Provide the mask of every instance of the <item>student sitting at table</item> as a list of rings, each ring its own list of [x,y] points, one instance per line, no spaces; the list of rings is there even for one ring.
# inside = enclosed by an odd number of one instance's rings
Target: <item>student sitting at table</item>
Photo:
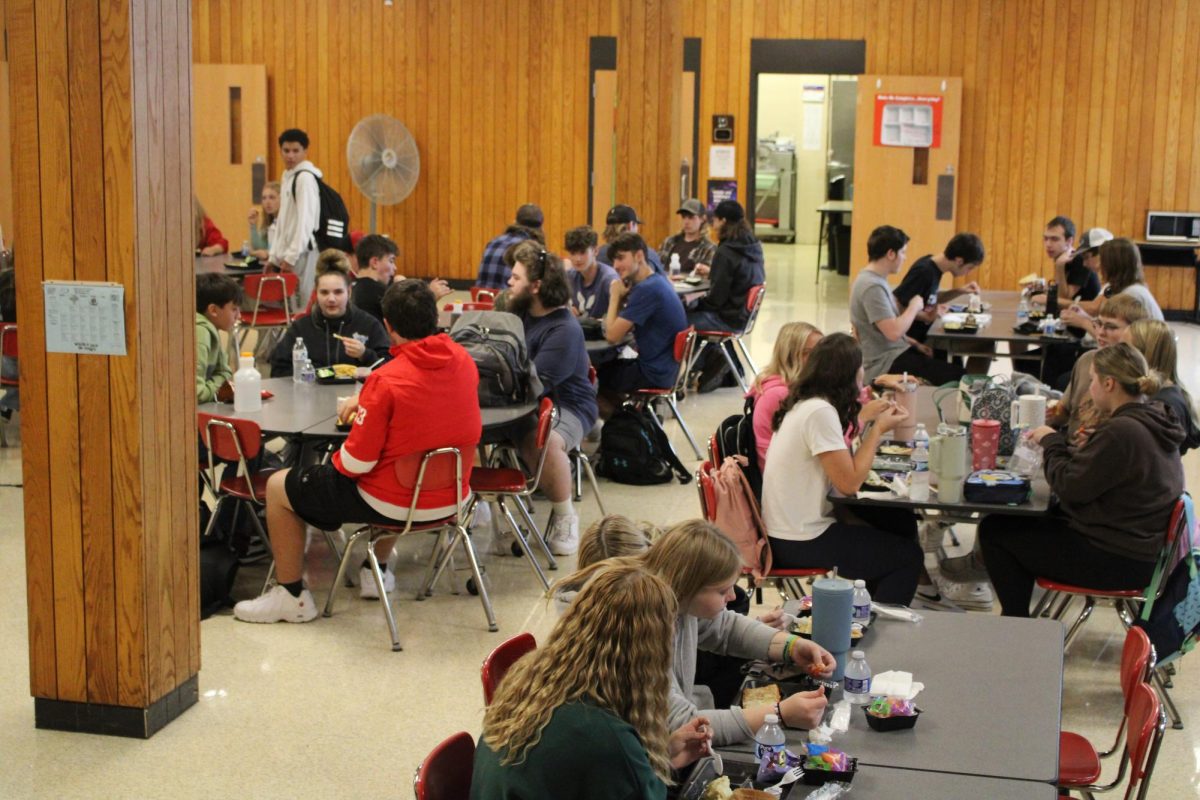
[[[577,316],[600,320],[604,318],[608,309],[611,285],[619,277],[612,267],[597,260],[597,233],[587,225],[570,229],[565,235],[564,244],[571,266],[566,275],[571,291],[571,310]]]
[[[196,356],[195,373],[196,403],[210,402],[217,398],[218,393],[232,378],[233,373],[225,350],[221,344],[219,332],[231,333],[240,316],[241,288],[233,279],[217,273],[207,273],[196,276]]]
[[[378,320],[349,303],[350,278],[346,268],[324,261],[316,280],[316,300],[309,314],[295,321],[276,345],[271,361],[272,377],[292,376],[292,351],[297,338],[303,338],[310,360],[316,368],[342,363],[368,366],[388,355],[388,336]]]
[[[1027,617],[1035,578],[1040,577],[1071,584],[1115,590],[1144,588],[1150,581],[1173,507],[1185,488],[1179,448],[1185,434],[1177,419],[1161,404],[1146,401],[1162,387],[1160,379],[1134,347],[1122,341],[1098,351],[1091,362],[1089,396],[1106,417],[1079,448],[1070,446],[1065,436],[1046,425],[1032,430],[1028,436],[1043,447],[1045,476],[1059,503],[1057,512],[1041,518],[988,514],[978,525],[983,558],[1005,616]]]
[[[415,487],[400,481],[395,470],[398,462],[411,466],[413,483],[425,452],[442,447],[457,447],[462,454],[463,496],[457,499],[452,488],[424,488],[419,495],[414,521],[434,521],[456,514],[469,492],[472,454],[480,439],[482,427],[477,393],[479,373],[467,352],[437,330],[438,311],[433,292],[422,281],[408,280],[392,285],[382,301],[393,359],[371,373],[359,394],[337,410],[340,419],[354,419],[348,438],[328,463],[282,470],[268,478],[266,507],[269,533],[279,583],[257,599],[237,603],[233,615],[244,622],[309,622],[318,615],[313,598],[302,582],[306,524],[329,532],[349,523],[378,523],[392,525],[407,519]],[[385,591],[393,591],[396,579],[385,566],[394,542],[385,538],[376,544],[376,553],[385,571]],[[377,599],[377,588],[365,561],[360,572],[360,596]]]
[[[1053,427],[1065,427],[1064,434],[1071,445],[1081,444],[1080,434],[1094,428],[1103,417],[1092,401],[1089,394],[1091,363],[1097,351],[1093,350],[1083,354],[1075,363],[1061,400],[1047,418],[1047,423]],[[1118,295],[1104,300],[1094,325],[1098,349],[1103,349],[1124,339],[1128,327],[1133,323],[1147,318],[1147,311],[1140,301],[1130,295]]]
[[[711,286],[708,292],[688,305],[688,323],[701,331],[741,332],[749,319],[747,300],[751,287],[765,283],[765,276],[762,246],[755,237],[741,205],[734,200],[724,200],[713,211],[713,225],[719,242],[708,273]],[[723,385],[727,377],[731,380],[729,362],[716,348],[711,346],[706,349],[699,385],[700,393],[710,392]],[[731,341],[720,343],[740,373],[743,369]]]
[[[675,336],[688,326],[683,306],[666,276],[653,271],[646,259],[647,248],[642,238],[633,232],[615,237],[608,250],[620,279],[611,282],[610,301],[605,320],[605,338],[613,345],[621,343],[630,332],[635,336],[638,355],[637,359],[618,359],[607,362],[598,368],[600,390],[610,396],[603,401],[611,408],[613,396],[631,393],[638,388],[663,388],[674,386],[679,366],[674,356]]]
[[[680,613],[675,621],[670,702],[668,726],[674,728],[699,714],[711,720],[714,745],[726,745],[750,740],[763,722],[767,713],[780,713],[782,722],[792,727],[813,728],[820,724],[827,700],[822,689],[790,695],[775,708],[768,706],[716,709],[709,687],[695,684],[698,650],[741,658],[790,663],[805,668],[816,664],[825,675],[834,669],[834,657],[818,645],[728,609],[725,605],[735,597],[734,586],[741,575],[742,561],[737,547],[715,526],[703,520],[691,520],[675,526],[654,542],[643,558],[644,563],[672,587]]]
[[[524,204],[517,209],[514,223],[508,226],[505,231],[488,242],[483,251],[476,281],[477,286],[498,290],[506,287],[509,276],[509,267],[505,259],[506,253],[513,247],[523,241],[534,240],[541,244],[545,245],[545,237],[543,229],[544,217],[541,208],[534,204]]]
[[[717,249],[708,236],[708,213],[703,203],[696,199],[687,199],[676,212],[681,217],[682,227],[680,231],[666,238],[659,249],[660,257],[670,263],[671,255],[679,255],[681,270],[684,274],[697,270],[697,274],[706,275],[712,264]]]
[[[361,238],[355,248],[355,257],[358,267],[351,294],[351,302],[355,308],[368,313],[382,323],[382,299],[387,288],[395,280],[406,280],[405,276],[396,274],[396,259],[399,252],[397,244],[388,237],[378,234],[369,234]],[[432,279],[428,284],[438,300],[453,292],[444,279]]]
[[[263,185],[260,200],[260,207],[253,207],[249,212],[250,255],[263,262],[269,260],[270,241],[280,205],[280,182],[270,181]]]
[[[900,306],[906,307],[914,296],[923,298],[924,306],[908,329],[908,337],[923,343],[932,324],[945,313],[947,302],[966,294],[977,294],[981,291],[978,283],[971,281],[960,288],[940,289],[941,280],[947,273],[956,278],[963,278],[978,268],[984,259],[984,249],[980,238],[972,233],[958,233],[948,242],[942,254],[922,256],[913,263],[893,293]]]
[[[901,312],[886,276],[900,272],[906,258],[909,238],[901,229],[885,225],[873,230],[868,239],[869,264],[859,273],[852,287],[850,299],[851,321],[861,345],[866,378],[870,380],[883,373],[908,373],[936,385],[959,380],[965,372],[961,366],[934,358],[933,349],[908,335],[917,315],[925,308],[926,298],[915,293]]]
[[[634,560],[618,559],[601,563],[543,644],[511,666],[484,716],[483,732],[475,752],[470,800],[501,798],[548,798],[665,800],[672,768],[682,768],[709,752],[708,720],[693,716],[669,733],[668,714],[672,625],[678,607],[670,585]]]
[[[828,495],[832,488],[845,495],[854,495],[866,480],[882,436],[906,418],[904,409],[879,399],[863,407],[859,400],[862,375],[862,352],[851,336],[839,333],[826,336],[816,345],[772,421],[775,431],[766,459],[763,483],[763,517],[768,531],[774,563],[781,568],[838,567],[843,574],[866,581],[873,597],[881,602],[909,605],[922,574],[923,554],[917,543],[917,521],[911,513],[897,510],[854,507],[854,521],[836,520]],[[860,419],[869,423],[856,452],[850,453],[843,433]]]
[[[823,337],[823,333],[812,324],[805,322],[788,322],[781,327],[777,335],[770,361],[754,380],[748,395],[754,398],[752,422],[759,468],[765,466],[769,444],[774,434],[773,418],[776,412],[799,377],[809,355]]]
[[[602,263],[616,267],[613,261],[615,257],[608,248],[619,237],[627,233],[639,234],[642,222],[633,208],[627,205],[616,205],[609,210],[606,216],[606,227],[602,236],[604,244],[597,253],[598,260]],[[647,245],[646,250],[646,260],[652,270],[658,273],[665,273],[659,254]]]
[[[229,251],[228,242],[206,213],[198,198],[193,195],[194,229],[194,244],[197,255],[206,256],[218,255]]]
[[[662,533],[656,526],[647,522],[636,523],[627,517],[616,514],[609,514],[593,522],[581,536],[576,564],[577,572],[607,559],[643,555]],[[551,588],[556,610],[560,616],[573,601],[583,584],[582,580],[562,579]]]
[[[1180,456],[1184,455],[1189,450],[1200,446],[1200,422],[1197,418],[1195,403],[1179,378],[1176,340],[1173,332],[1164,321],[1145,319],[1134,322],[1126,329],[1123,340],[1133,345],[1147,360],[1149,367],[1159,373],[1162,380],[1162,388],[1150,400],[1162,403],[1170,409],[1185,430],[1186,436],[1180,446]]]
[[[598,413],[595,390],[588,379],[590,366],[581,327],[568,308],[570,294],[561,261],[538,243],[522,241],[510,253],[511,269],[507,310],[522,319],[528,352],[548,395],[554,398],[559,416],[548,440],[540,487],[552,506],[551,520],[546,535],[547,544],[555,555],[571,555],[577,550],[579,541],[579,521],[571,500],[573,490],[571,468],[568,452],[580,446],[584,436],[596,422]],[[530,466],[537,464],[536,419],[530,416],[529,423],[519,435],[523,459]],[[493,541],[492,552],[499,553],[509,552],[510,540]]]
[[[1140,301],[1147,310],[1149,318],[1162,321],[1164,317],[1160,307],[1145,282],[1143,267],[1139,249],[1130,239],[1116,238],[1103,242],[1098,251],[1100,269],[1105,282],[1103,296],[1129,295]],[[1090,308],[1087,304],[1077,304],[1077,309],[1065,308],[1060,316],[1068,324],[1095,333]]]

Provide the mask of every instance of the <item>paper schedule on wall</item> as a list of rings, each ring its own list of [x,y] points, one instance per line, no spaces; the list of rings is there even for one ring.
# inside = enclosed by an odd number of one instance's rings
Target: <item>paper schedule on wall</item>
[[[98,355],[126,355],[124,304],[124,286],[115,283],[72,281],[44,281],[43,286],[45,314],[46,352]]]

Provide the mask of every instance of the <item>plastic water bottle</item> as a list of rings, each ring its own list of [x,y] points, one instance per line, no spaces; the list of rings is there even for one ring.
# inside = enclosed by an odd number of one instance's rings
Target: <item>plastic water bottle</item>
[[[911,458],[914,471],[924,471],[928,470],[929,455],[929,444],[930,438],[924,424],[918,422],[913,437],[913,450]]]
[[[306,385],[313,385],[316,381],[316,372],[314,366],[311,361],[306,358],[300,372],[300,383]]]
[[[234,408],[236,412],[250,412],[257,411],[262,408],[261,385],[261,375],[254,366],[254,358],[251,352],[243,352],[239,359],[239,369],[233,375],[234,398]]]
[[[1019,324],[1028,320],[1030,308],[1026,295],[1022,294],[1017,308],[1016,315]]]
[[[864,580],[854,580],[854,587],[852,599],[852,619],[853,623],[859,623],[865,627],[870,624],[871,604],[871,597]]]
[[[297,337],[294,344],[292,356],[293,372],[293,382],[298,384],[303,382],[301,375],[304,366],[309,360],[306,346],[302,337]]]
[[[679,278],[682,270],[680,257],[678,253],[673,253],[670,259],[669,268],[670,278],[674,280]]]
[[[755,757],[760,765],[763,761],[764,755],[770,755],[771,761],[775,761],[780,754],[786,749],[786,738],[779,724],[779,717],[774,714],[766,714],[763,724],[755,734],[754,738],[755,746]]]
[[[857,650],[851,652],[851,660],[845,669],[844,682],[844,694],[851,704],[860,705],[868,702],[872,675],[870,668],[866,661],[863,651]]]

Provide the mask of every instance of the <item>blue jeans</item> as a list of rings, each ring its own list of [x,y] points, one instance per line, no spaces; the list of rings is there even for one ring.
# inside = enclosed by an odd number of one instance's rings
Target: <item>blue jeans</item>
[[[699,330],[706,330],[736,333],[740,332],[740,328],[735,328],[725,321],[715,312],[707,310],[687,310],[687,320],[689,325],[693,325]]]
[[[15,411],[19,412],[20,408],[19,401],[19,390],[15,386],[6,390],[0,397],[0,409]],[[18,362],[16,358],[5,356],[0,359],[0,376],[6,379],[17,379],[19,374],[18,369]]]

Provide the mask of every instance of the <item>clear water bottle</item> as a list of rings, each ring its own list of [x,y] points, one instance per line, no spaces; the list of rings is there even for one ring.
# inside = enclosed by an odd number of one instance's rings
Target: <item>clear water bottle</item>
[[[674,280],[679,278],[682,270],[680,257],[678,253],[673,253],[670,258],[669,267],[670,278]]]
[[[869,702],[871,679],[872,674],[869,666],[866,661],[863,651],[856,650],[851,652],[851,659],[845,670],[844,679],[844,694],[851,704],[860,705]]]
[[[234,399],[234,408],[236,412],[250,412],[257,411],[262,408],[261,385],[261,376],[255,367],[253,354],[249,352],[242,352],[239,361],[239,368],[233,377]]]
[[[309,360],[306,346],[302,337],[297,337],[294,344],[292,356],[293,374],[293,382],[298,384],[303,382],[301,375],[304,366]]]
[[[779,717],[774,714],[767,714],[762,725],[755,734],[754,738],[755,746],[755,758],[762,765],[764,755],[770,755],[772,762],[776,760],[780,754],[784,752],[786,745],[786,738],[780,725]]]
[[[1030,309],[1029,303],[1027,297],[1022,293],[1017,309],[1016,313],[1018,324],[1022,323],[1028,320]]]
[[[300,372],[300,383],[306,385],[313,385],[316,381],[316,372],[314,366],[311,361],[306,358]]]
[[[852,598],[852,621],[865,627],[870,624],[871,604],[871,597],[864,580],[854,580],[854,588]]]
[[[923,423],[917,423],[913,438],[913,449],[911,459],[914,471],[924,471],[928,470],[930,437]]]

